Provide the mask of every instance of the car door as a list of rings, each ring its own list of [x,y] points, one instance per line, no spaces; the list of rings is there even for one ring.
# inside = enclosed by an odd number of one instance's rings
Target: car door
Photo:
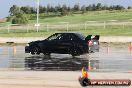
[[[78,37],[76,35],[72,34],[70,36],[70,41],[72,49],[73,48],[77,46],[79,41],[78,42]]]
[[[45,45],[46,45],[45,48],[46,51],[48,52],[55,53],[57,50],[57,43],[58,37],[61,35],[57,33],[53,35],[48,38],[47,37],[47,41]]]
[[[80,38],[78,38],[80,37],[75,34],[72,34],[71,37],[71,51],[77,54],[78,54],[82,53],[83,47],[83,45],[84,41]]]
[[[67,54],[69,50],[70,46],[70,38],[68,33],[62,33],[64,34],[60,34],[62,35],[58,37],[57,44],[57,53]]]

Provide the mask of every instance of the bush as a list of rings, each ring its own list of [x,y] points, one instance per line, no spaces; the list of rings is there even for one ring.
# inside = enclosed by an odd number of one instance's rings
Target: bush
[[[28,23],[28,19],[26,15],[22,13],[17,13],[19,14],[16,14],[12,20],[12,24],[27,24]]]
[[[13,16],[7,17],[7,21],[6,19],[7,22],[11,22],[13,18]]]

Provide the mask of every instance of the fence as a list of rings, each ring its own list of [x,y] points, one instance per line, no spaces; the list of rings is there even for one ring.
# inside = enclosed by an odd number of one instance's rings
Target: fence
[[[15,25],[1,26],[0,29],[0,33],[7,33],[16,32],[18,33],[25,32],[29,33],[27,32],[41,32],[56,31],[75,31],[82,30],[97,29],[120,29],[131,28],[132,26],[132,22],[128,22],[130,21],[126,22],[125,21],[123,22],[115,21],[111,22],[107,21],[102,22],[96,21],[87,21],[83,23],[75,23],[77,24],[73,23],[65,22],[55,23],[57,24],[53,23],[55,24],[51,23],[53,24],[45,23],[41,23],[38,30],[37,31],[37,26],[36,28],[35,24],[19,25]]]

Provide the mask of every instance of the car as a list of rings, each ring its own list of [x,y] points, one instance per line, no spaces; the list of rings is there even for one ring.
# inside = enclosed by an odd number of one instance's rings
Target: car
[[[67,54],[72,54],[70,55],[75,56],[85,54],[87,53],[99,51],[99,37],[101,36],[97,35],[94,36],[90,35],[89,35],[86,37],[83,35],[79,33],[54,33],[54,34],[43,40],[35,41],[28,43],[25,47],[25,53],[38,54],[42,53],[46,55],[50,55],[52,53]]]

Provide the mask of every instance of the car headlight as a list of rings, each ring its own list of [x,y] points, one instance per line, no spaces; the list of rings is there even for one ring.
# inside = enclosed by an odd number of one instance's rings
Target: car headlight
[[[29,46],[29,44],[26,44],[26,46]]]

